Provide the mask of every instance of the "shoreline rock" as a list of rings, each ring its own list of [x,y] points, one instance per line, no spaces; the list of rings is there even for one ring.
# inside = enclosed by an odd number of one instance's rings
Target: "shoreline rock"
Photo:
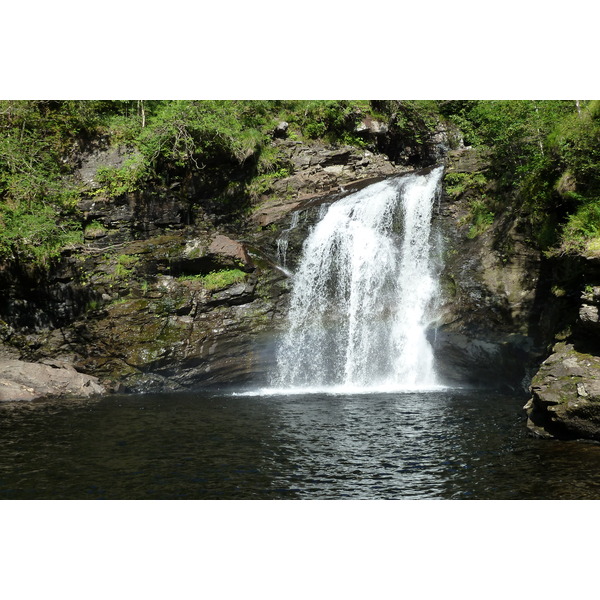
[[[50,397],[65,397],[69,396],[86,397],[102,394],[107,392],[106,388],[100,384],[97,378],[79,372],[66,363],[61,363],[54,361],[47,361],[43,363],[35,363],[27,362],[16,359],[0,359],[0,401],[30,401]]]
[[[553,352],[542,364],[538,372],[533,379],[531,387],[532,396],[524,407],[528,417],[527,425],[530,432],[538,437],[564,439],[584,439],[600,441],[600,357],[578,351],[572,343],[560,342],[553,347]]]

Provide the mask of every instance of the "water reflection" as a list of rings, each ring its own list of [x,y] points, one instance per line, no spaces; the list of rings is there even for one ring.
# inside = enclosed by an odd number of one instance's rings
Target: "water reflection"
[[[260,499],[264,498],[457,499],[600,498],[600,445],[539,440],[527,436],[522,410],[523,398],[462,392],[427,393],[245,397],[211,393],[109,397],[98,400],[66,401],[0,405],[0,498]]]

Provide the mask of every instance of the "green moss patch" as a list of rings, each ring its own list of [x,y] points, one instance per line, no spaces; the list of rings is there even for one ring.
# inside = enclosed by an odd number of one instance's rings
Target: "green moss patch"
[[[225,288],[237,283],[243,282],[246,278],[247,274],[239,269],[230,269],[228,270],[213,271],[208,274],[202,275],[191,275],[179,277],[178,280],[195,280],[200,281],[207,290],[212,291]]]

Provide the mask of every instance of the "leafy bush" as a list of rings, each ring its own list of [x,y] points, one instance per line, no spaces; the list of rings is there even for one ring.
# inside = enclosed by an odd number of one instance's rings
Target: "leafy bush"
[[[463,128],[470,144],[489,149],[491,157],[491,174],[499,184],[496,195],[529,222],[532,236],[543,250],[563,252],[579,251],[598,235],[595,205],[600,195],[600,101],[544,101],[520,100],[516,101],[451,101],[438,103],[440,112]],[[449,192],[456,194],[462,193],[464,181],[450,179]]]
[[[575,179],[581,189],[595,191],[600,191],[600,101],[593,101],[580,112],[570,115],[559,123],[549,138],[549,145],[554,157],[562,171],[568,171]]]
[[[568,252],[584,252],[588,243],[596,238],[600,238],[600,198],[594,198],[581,204],[574,213],[569,216],[562,232],[562,243],[561,250]]]
[[[293,126],[297,127],[303,136],[310,139],[324,138],[331,143],[342,143],[362,146],[365,142],[354,133],[360,118],[370,111],[370,104],[366,101],[351,101],[337,100],[323,101],[313,100],[311,101],[295,101],[282,103],[280,115]]]
[[[126,161],[123,166],[119,168],[113,167],[102,167],[97,170],[96,175],[96,179],[100,187],[95,193],[98,194],[106,194],[111,197],[116,197],[136,191],[140,186],[148,174],[148,169],[140,154],[135,156]]]
[[[41,265],[58,256],[64,247],[82,242],[82,234],[78,223],[64,219],[60,219],[50,206],[40,206],[30,209],[22,202],[12,206],[0,205],[0,259],[10,259],[25,263],[31,263]]]
[[[457,198],[470,191],[480,194],[483,193],[488,183],[486,176],[480,172],[473,173],[455,172],[449,172],[444,176],[444,181],[446,192],[452,197]]]
[[[164,104],[148,120],[148,125],[140,134],[139,141],[141,150],[153,165],[162,162],[166,166],[182,167],[192,164],[199,167],[217,160],[231,161],[241,164],[258,152],[265,141],[265,135],[260,129],[266,125],[267,118],[251,111],[251,103],[234,101],[230,102],[220,101],[177,101]]]
[[[80,105],[74,102],[66,103],[50,101],[0,101],[0,260],[8,259],[43,264],[59,254],[62,247],[81,241],[81,228],[74,218],[74,207],[79,197],[79,190],[69,178],[70,170],[64,157],[74,133],[94,128],[94,120],[84,111],[79,111]]]

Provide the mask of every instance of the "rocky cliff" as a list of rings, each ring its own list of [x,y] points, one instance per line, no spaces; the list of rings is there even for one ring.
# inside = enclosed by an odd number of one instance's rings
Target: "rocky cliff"
[[[113,148],[102,140],[94,141],[77,157],[79,181],[90,191],[78,205],[85,226],[85,245],[64,251],[61,261],[48,271],[32,270],[15,265],[0,271],[0,284],[6,292],[0,302],[0,339],[6,354],[31,363],[57,359],[88,375],[99,378],[106,389],[126,391],[179,390],[201,385],[236,385],[265,382],[288,293],[287,273],[281,264],[281,238],[294,214],[302,213],[304,221],[290,241],[289,260],[293,265],[311,216],[316,219],[318,207],[377,179],[406,172],[410,167],[392,162],[387,156],[350,146],[332,146],[317,142],[294,142],[277,132],[272,143],[290,167],[286,176],[270,180],[249,212],[236,220],[225,219],[215,202],[199,197],[192,175],[171,186],[124,194],[114,199],[103,195],[94,175],[103,166],[117,167],[131,156],[127,147]],[[378,124],[369,122],[362,134],[377,136]],[[40,385],[40,396],[49,392]]]

